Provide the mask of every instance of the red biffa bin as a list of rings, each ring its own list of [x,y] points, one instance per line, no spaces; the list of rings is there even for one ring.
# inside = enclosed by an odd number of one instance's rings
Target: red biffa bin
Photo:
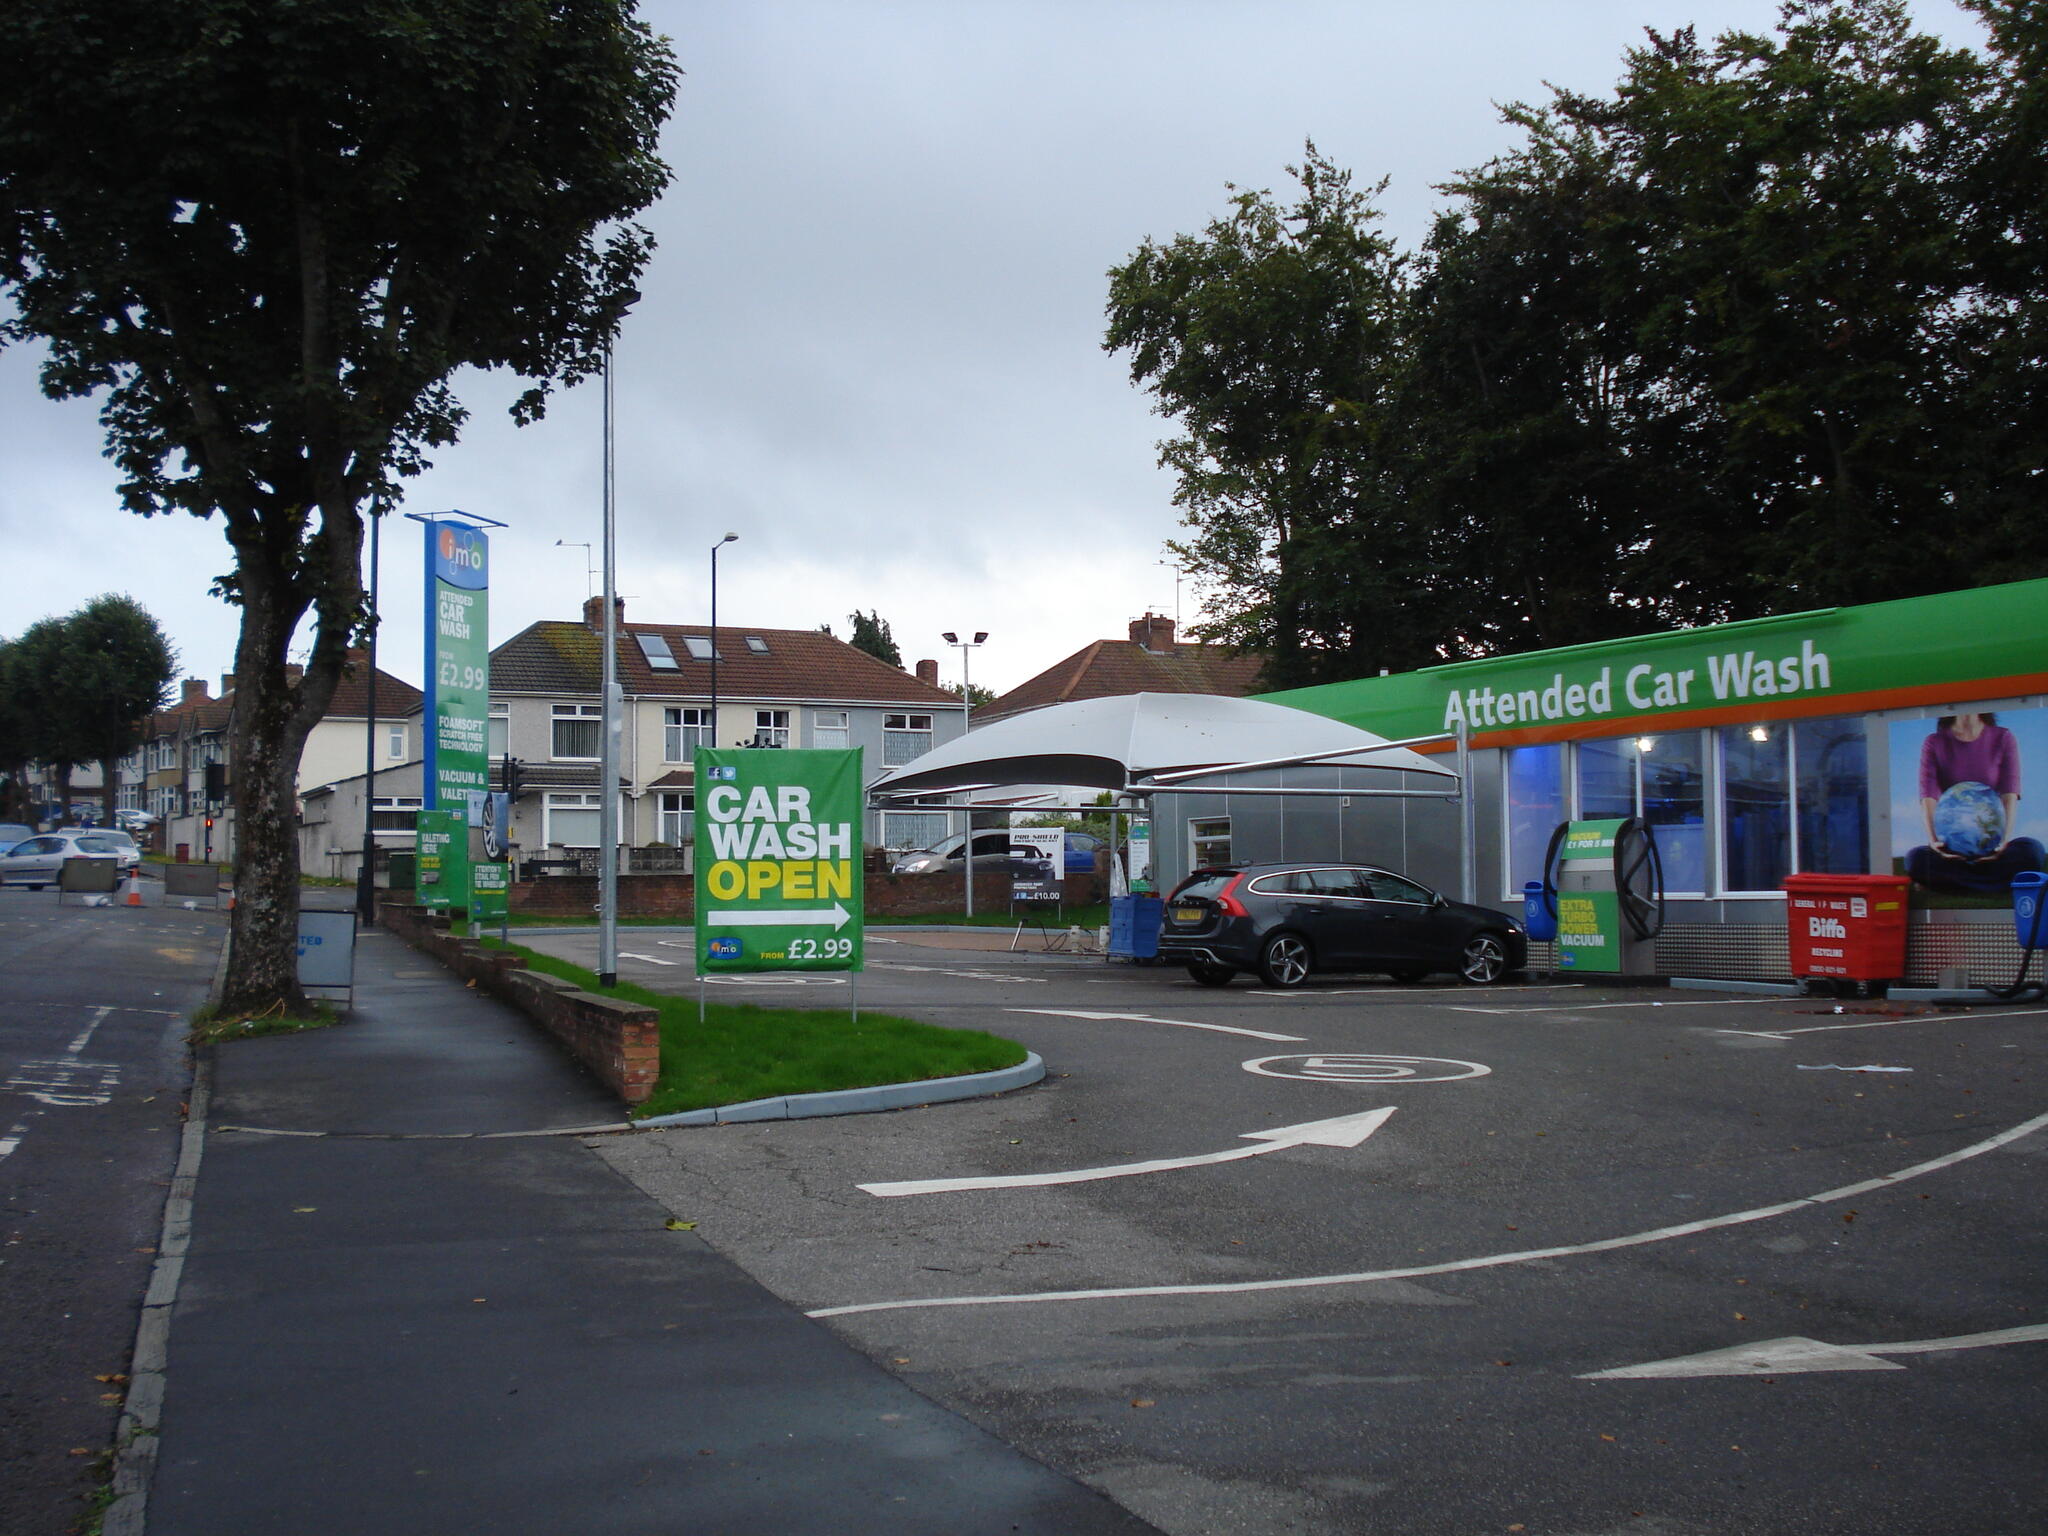
[[[1790,967],[1795,978],[1857,983],[1856,991],[1866,991],[1870,983],[1904,979],[1909,879],[1893,875],[1797,874],[1785,878]]]

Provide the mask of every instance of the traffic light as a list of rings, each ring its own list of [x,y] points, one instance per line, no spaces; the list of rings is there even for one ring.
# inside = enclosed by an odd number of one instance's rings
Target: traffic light
[[[225,798],[226,789],[225,776],[225,764],[215,761],[204,765],[204,798],[211,805],[219,805]]]
[[[501,782],[504,792],[515,801],[521,792],[520,786],[522,763],[508,753],[502,760]]]
[[[204,817],[204,828],[210,830],[214,827],[215,822],[213,815],[208,815]]]

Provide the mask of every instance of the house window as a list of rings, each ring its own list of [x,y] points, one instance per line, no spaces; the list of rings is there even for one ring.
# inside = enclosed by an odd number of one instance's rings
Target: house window
[[[1217,867],[1231,863],[1230,819],[1226,817],[1194,819],[1189,825],[1193,868]]]
[[[650,669],[660,671],[679,671],[679,665],[670,648],[666,639],[660,635],[636,631],[634,636]]]
[[[708,708],[686,707],[672,707],[664,709],[664,760],[672,763],[689,762],[696,748],[713,746]]]
[[[929,750],[932,745],[932,716],[927,713],[889,713],[884,716],[884,766],[895,766],[907,763]]]
[[[488,756],[495,760],[501,760],[509,754],[509,705],[499,704],[490,706],[488,718]]]
[[[789,711],[761,709],[755,711],[756,721],[753,745],[758,747],[787,748],[789,744]]]
[[[595,761],[601,756],[602,706],[593,704],[552,705],[553,729],[552,756],[556,759]]]
[[[403,723],[396,723],[387,726],[387,756],[391,761],[400,762],[406,758],[407,730]]]
[[[421,797],[377,797],[371,801],[371,828],[373,832],[395,832],[412,833],[416,831],[417,816],[422,808]]]
[[[600,795],[595,793],[550,792],[543,796],[543,840],[546,845],[576,848],[600,846]]]
[[[750,635],[745,637],[745,643],[749,651],[755,654],[765,655],[769,653],[769,647],[765,638],[757,635]]]
[[[944,813],[923,813],[898,812],[884,814],[882,831],[885,845],[891,851],[913,851],[931,848],[946,837],[950,818]]]
[[[663,843],[679,847],[691,840],[694,794],[689,792],[660,792],[658,804],[658,837]]]
[[[815,749],[847,749],[850,745],[849,711],[844,710],[820,710],[813,713],[811,744]]]
[[[686,651],[691,658],[699,660],[710,660],[714,658],[714,648],[712,639],[708,636],[687,635],[682,637]]]

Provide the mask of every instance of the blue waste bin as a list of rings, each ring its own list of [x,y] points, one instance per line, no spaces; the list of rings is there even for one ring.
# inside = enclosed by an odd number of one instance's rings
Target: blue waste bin
[[[1528,939],[1533,942],[1549,942],[1557,937],[1557,916],[1546,896],[1546,887],[1543,881],[1529,881],[1524,884],[1524,924]]]
[[[1156,896],[1129,895],[1111,899],[1109,954],[1113,957],[1137,960],[1156,960],[1163,915],[1163,900]]]
[[[2048,915],[2044,915],[2044,909],[2048,909],[2048,873],[2025,871],[2014,875],[2012,881],[2013,915],[2017,941],[2024,950],[2048,947]]]

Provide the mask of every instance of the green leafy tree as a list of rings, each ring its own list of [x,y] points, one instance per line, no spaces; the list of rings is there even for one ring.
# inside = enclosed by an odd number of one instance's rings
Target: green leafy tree
[[[533,383],[513,409],[521,422],[538,416],[549,388],[596,373],[652,250],[649,234],[631,222],[668,180],[655,146],[674,93],[673,58],[620,0],[316,0],[253,9],[242,0],[13,1],[0,10],[0,276],[18,309],[4,336],[47,344],[42,387],[54,398],[104,394],[102,418],[130,510],[220,518],[233,557],[216,590],[242,609],[231,733],[239,890],[223,1004],[233,1011],[297,1003],[295,776],[305,738],[329,705],[351,638],[366,621],[361,565],[364,516],[396,505],[400,483],[456,438],[465,415],[447,381],[458,368],[507,368]],[[313,628],[303,679],[288,678],[285,657],[303,621]]]
[[[849,643],[856,649],[898,668],[903,666],[900,650],[893,637],[889,623],[873,611],[864,613],[856,611],[848,616],[852,631]]]
[[[31,718],[15,672],[15,645],[12,641],[0,640],[0,820],[23,821],[28,803],[25,775],[31,756],[28,744]]]
[[[994,701],[996,697],[994,691],[982,685],[971,683],[965,685],[965,699],[970,711],[979,709]],[[943,690],[958,697],[963,696],[962,685],[946,683],[940,685]]]
[[[81,713],[73,708],[67,670],[73,658],[69,618],[49,617],[29,626],[9,648],[7,678],[11,710],[20,731],[16,749],[25,761],[41,764],[52,778],[57,819],[67,819],[72,798],[70,782],[75,767],[91,760],[91,748],[81,727]]]
[[[119,760],[144,742],[151,713],[164,704],[177,666],[177,656],[154,617],[126,595],[110,594],[94,600],[66,619],[64,626],[67,658],[64,691],[75,734],[87,761],[100,764],[104,822],[113,822]]]

